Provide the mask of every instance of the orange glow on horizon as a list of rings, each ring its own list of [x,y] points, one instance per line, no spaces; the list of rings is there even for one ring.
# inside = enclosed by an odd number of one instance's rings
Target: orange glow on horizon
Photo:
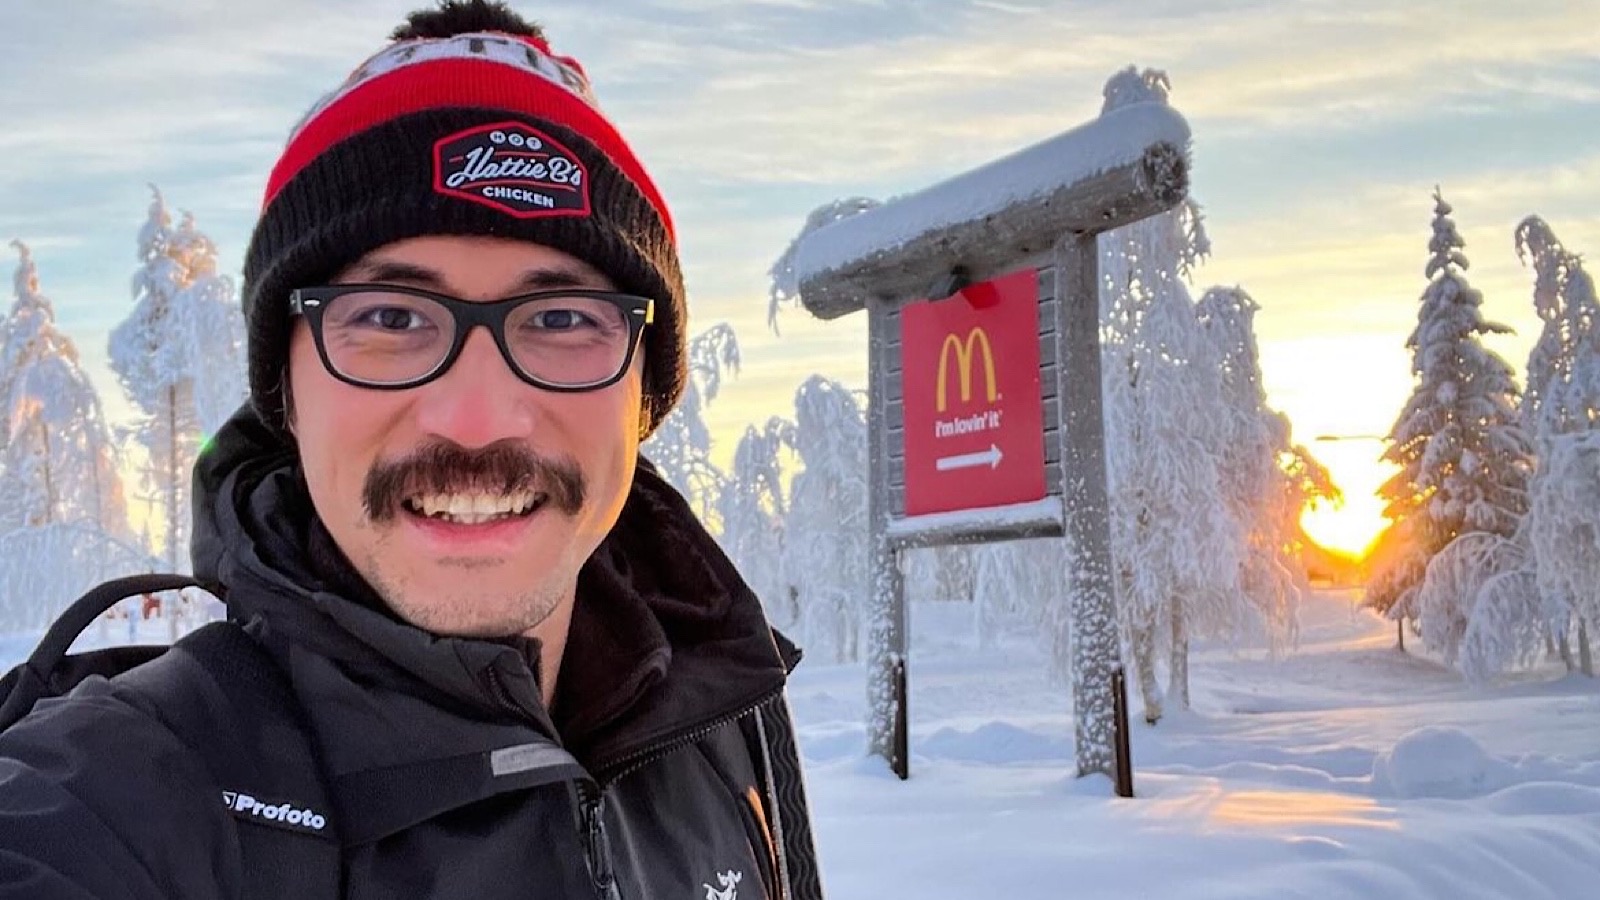
[[[1353,509],[1348,499],[1344,507],[1336,508],[1329,504],[1309,505],[1302,512],[1300,521],[1303,529],[1320,546],[1349,556],[1358,561],[1364,558],[1389,521],[1381,516],[1381,504],[1374,504],[1374,510]]]
[[[1383,516],[1384,502],[1376,492],[1395,470],[1393,466],[1377,459],[1376,442],[1361,440],[1313,443],[1310,447],[1312,454],[1325,465],[1343,494],[1343,502],[1338,505],[1327,503],[1308,504],[1301,514],[1301,525],[1309,536],[1323,547],[1351,555],[1358,560],[1364,558],[1390,521]]]

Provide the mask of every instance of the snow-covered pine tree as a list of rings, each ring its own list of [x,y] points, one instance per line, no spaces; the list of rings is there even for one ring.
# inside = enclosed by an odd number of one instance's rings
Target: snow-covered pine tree
[[[136,242],[139,265],[131,281],[135,308],[112,332],[109,341],[110,362],[125,391],[144,415],[134,434],[148,456],[143,485],[149,498],[160,505],[164,526],[163,563],[174,572],[188,568],[190,474],[204,433],[217,428],[245,398],[244,321],[230,280],[216,272],[216,249],[186,213],[175,230],[160,191],[152,186],[153,198]]]
[[[1158,654],[1167,651],[1169,691],[1180,706],[1187,706],[1187,650],[1191,636],[1236,631],[1248,615],[1238,587],[1243,532],[1223,496],[1218,453],[1225,438],[1219,426],[1220,366],[1209,343],[1202,338],[1194,304],[1184,283],[1192,266],[1209,250],[1197,204],[1187,201],[1175,209],[1099,237],[1101,272],[1102,367],[1113,554],[1118,574],[1118,606],[1148,722],[1161,718],[1164,700],[1157,679]],[[1114,75],[1105,86],[1105,112],[1142,102],[1165,103],[1170,86],[1164,72],[1129,68]]]
[[[1406,344],[1413,354],[1414,391],[1391,431],[1383,458],[1401,469],[1379,492],[1388,502],[1385,513],[1410,538],[1403,546],[1391,547],[1368,589],[1367,603],[1396,619],[1420,620],[1425,641],[1453,658],[1464,636],[1477,588],[1516,556],[1506,548],[1483,546],[1491,541],[1476,538],[1441,560],[1435,560],[1456,538],[1474,531],[1509,541],[1527,509],[1533,447],[1517,415],[1518,391],[1509,365],[1482,345],[1481,336],[1509,332],[1509,328],[1483,319],[1481,294],[1469,286],[1463,273],[1469,264],[1449,206],[1437,190],[1426,274],[1429,283],[1422,296],[1417,325]],[[1439,589],[1428,592],[1425,604],[1422,590],[1429,577],[1438,579]]]
[[[177,298],[176,315],[170,333],[174,339],[169,345],[187,352],[178,354],[187,362],[187,376],[193,381],[192,396],[201,436],[213,435],[248,398],[246,325],[232,280],[217,271],[217,250],[210,238],[198,230],[191,213],[184,211],[172,240],[178,256],[186,261],[189,282]]]
[[[701,518],[714,532],[721,530],[717,518],[717,504],[722,493],[725,476],[711,460],[712,435],[704,417],[704,410],[718,395],[724,374],[735,375],[739,372],[740,358],[737,336],[729,324],[720,323],[691,339],[688,345],[688,378],[680,403],[661,423],[640,449],[659,469],[664,478],[680,491]]]
[[[865,404],[858,395],[837,382],[813,374],[796,390],[795,447],[803,468],[792,480],[789,514],[784,525],[784,571],[796,590],[803,635],[809,644],[830,649],[835,661],[856,661],[859,657],[859,640],[872,577],[869,551],[867,438]]]
[[[767,611],[768,617],[782,628],[800,623],[795,593],[784,571],[784,529],[788,508],[783,479],[782,457],[785,450],[794,451],[796,425],[787,419],[772,416],[761,430],[748,426],[735,450],[731,473],[723,485],[717,508],[723,528],[718,540]]]
[[[21,258],[14,280],[16,297],[6,324],[6,340],[0,364],[0,393],[7,440],[0,455],[0,579],[0,629],[40,628],[92,583],[131,570],[114,567],[141,561],[127,516],[118,455],[92,383],[81,368],[75,344],[56,328],[52,303],[40,292],[37,268],[25,243],[12,241]]]

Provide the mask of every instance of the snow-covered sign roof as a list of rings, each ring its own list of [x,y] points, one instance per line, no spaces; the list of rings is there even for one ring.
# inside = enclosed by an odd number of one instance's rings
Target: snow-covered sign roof
[[[935,282],[959,265],[977,279],[994,277],[1045,251],[1067,233],[1096,234],[1165,211],[1180,202],[1187,191],[1189,130],[1181,115],[1164,104],[1151,102],[1115,109],[1082,126],[914,193],[821,227],[800,238],[793,257],[803,305],[820,318],[833,318],[864,307],[868,296],[903,301],[922,298]]]

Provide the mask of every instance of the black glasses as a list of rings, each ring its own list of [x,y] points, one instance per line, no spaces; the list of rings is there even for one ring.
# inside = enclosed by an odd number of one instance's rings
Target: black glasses
[[[420,386],[442,375],[455,362],[474,326],[487,327],[510,368],[526,383],[551,391],[578,392],[599,389],[617,382],[629,367],[645,325],[653,321],[653,299],[602,290],[574,289],[547,290],[490,302],[471,302],[417,288],[376,284],[343,284],[295,289],[290,295],[290,312],[306,318],[324,366],[337,379],[356,386],[395,390]]]

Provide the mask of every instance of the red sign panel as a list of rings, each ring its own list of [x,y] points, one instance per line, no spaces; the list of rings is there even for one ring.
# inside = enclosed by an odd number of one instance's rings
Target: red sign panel
[[[1036,271],[1029,269],[969,287],[950,299],[906,305],[901,311],[906,516],[1030,502],[1045,497],[1045,482]]]

